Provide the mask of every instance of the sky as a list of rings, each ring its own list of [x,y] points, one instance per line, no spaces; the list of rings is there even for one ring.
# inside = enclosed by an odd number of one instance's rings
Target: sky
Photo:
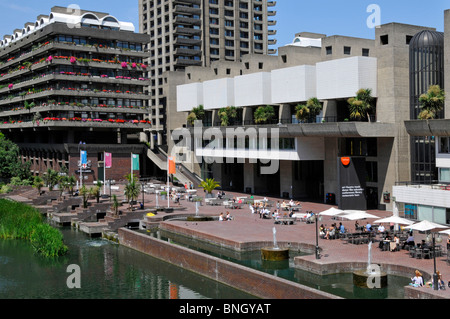
[[[305,0],[276,0],[277,4],[274,10],[278,13],[273,19],[277,20],[277,25],[269,29],[277,29],[277,35],[273,37],[279,40],[274,48],[291,43],[296,33],[301,32],[309,32],[320,33],[328,35],[340,35],[374,39],[375,31],[372,24],[377,23],[383,24],[394,22],[418,25],[436,28],[439,32],[444,30],[444,10],[450,9],[450,0],[444,0]],[[0,35],[11,34],[15,28],[22,28],[26,22],[34,22],[39,14],[49,14],[52,6],[67,6],[74,4],[85,10],[108,12],[120,20],[134,23],[137,31],[139,19],[138,0],[72,0],[68,1],[52,0],[0,0]],[[369,5],[376,5],[375,10]]]

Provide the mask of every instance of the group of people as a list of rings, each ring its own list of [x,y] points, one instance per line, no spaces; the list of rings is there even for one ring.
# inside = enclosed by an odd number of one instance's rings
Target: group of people
[[[425,283],[423,277],[422,273],[418,270],[415,270],[415,273],[413,278],[411,278],[411,282],[410,285],[414,287],[433,287],[434,285],[434,278],[431,278],[431,280]],[[446,288],[445,283],[443,279],[443,277],[440,271],[436,272],[438,279],[438,290],[445,290]],[[449,289],[450,287],[450,280],[448,283]]]
[[[343,234],[347,231],[341,222],[338,227],[334,222],[330,227],[326,228],[323,224],[319,227],[319,234],[322,239],[326,239],[328,240],[335,239],[338,234]]]
[[[224,216],[223,212],[221,212],[219,217],[219,221],[229,221],[233,220],[233,218],[230,213],[231,212],[227,212],[226,216]]]
[[[292,207],[299,206],[301,206],[301,203],[299,201],[295,202],[292,198],[287,204],[286,201],[284,201],[280,204],[279,200],[277,203],[277,209],[281,210],[280,209],[292,212]]]

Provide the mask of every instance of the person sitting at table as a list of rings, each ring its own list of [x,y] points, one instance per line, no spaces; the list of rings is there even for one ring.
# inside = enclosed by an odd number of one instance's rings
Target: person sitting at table
[[[378,228],[378,232],[381,233],[385,232],[385,227],[382,225],[381,224]]]
[[[424,285],[422,273],[421,275],[420,271],[416,270],[415,273],[415,275],[412,279],[411,277],[412,283],[409,285],[416,287],[422,287]]]
[[[279,210],[277,209],[276,208],[272,214],[272,218],[276,220],[278,220],[278,219],[280,216]]]
[[[319,234],[322,239],[324,239],[326,235],[326,231],[324,226],[322,223],[321,226],[319,228]]]
[[[391,251],[395,251],[399,250],[400,241],[398,236],[396,235],[394,235],[393,243],[392,243],[391,247]]]
[[[289,203],[289,206],[292,206],[290,207],[295,206],[295,204],[292,198]]]
[[[345,232],[345,228],[341,222],[340,221],[339,232],[342,234],[346,233]]]
[[[265,219],[269,219],[270,213],[270,211],[266,208],[262,208],[260,211],[260,218]]]
[[[223,212],[221,212],[219,216],[219,221],[224,221],[224,219]]]
[[[326,237],[325,238],[330,240],[332,236],[333,238],[336,232],[335,226],[334,228],[333,225],[327,230],[326,235]]]
[[[284,200],[281,205],[281,208],[284,210],[286,210],[288,206]]]
[[[405,249],[406,246],[409,246],[410,248],[415,246],[415,242],[414,237],[412,233],[411,232],[405,243],[403,244],[402,249]]]
[[[355,223],[355,231],[358,231],[360,228],[359,222],[357,220]]]
[[[367,232],[371,232],[372,231],[372,227],[370,223],[368,222],[367,221],[366,226],[365,228]]]
[[[226,219],[227,221],[231,221],[233,218],[230,214],[230,212],[227,212]]]

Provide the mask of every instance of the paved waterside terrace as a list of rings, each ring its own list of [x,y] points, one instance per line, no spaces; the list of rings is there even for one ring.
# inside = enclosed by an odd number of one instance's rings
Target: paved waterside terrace
[[[273,220],[260,218],[259,214],[252,214],[247,204],[240,209],[228,209],[222,206],[203,205],[199,207],[199,215],[217,217],[223,212],[225,216],[228,210],[234,219],[230,221],[190,222],[182,220],[170,220],[178,216],[195,215],[196,210],[195,203],[182,199],[179,205],[170,201],[170,207],[175,208],[183,207],[187,209],[170,213],[159,211],[154,217],[145,217],[141,224],[149,228],[157,224],[162,229],[222,247],[242,251],[254,250],[273,244],[273,227],[277,230],[276,234],[278,246],[310,252],[310,255],[297,257],[295,261],[296,267],[320,274],[327,274],[341,272],[349,272],[367,267],[368,257],[368,244],[355,245],[339,239],[332,240],[319,239],[319,245],[321,249],[321,259],[316,259],[314,252],[316,241],[316,225],[298,221],[291,225],[285,225],[275,224]],[[391,274],[408,277],[412,277],[415,269],[420,270],[425,276],[425,280],[429,280],[433,272],[433,260],[411,258],[408,251],[402,250],[394,252],[378,249],[378,235],[372,250],[372,263],[381,265],[384,270]],[[410,298],[450,298],[450,289],[443,291],[434,291],[430,288],[407,288],[406,296]],[[450,267],[447,263],[447,257],[443,253],[443,257],[436,257],[437,269],[442,273],[445,283],[450,279]],[[301,202],[303,214],[309,211],[319,213],[334,206],[317,203]],[[327,227],[334,223],[341,223],[353,233],[356,221],[336,220],[331,217],[325,217],[318,223]],[[14,200],[28,202],[37,195],[30,190],[23,194],[17,191],[7,196]],[[145,208],[150,210],[156,204],[156,194],[144,194]],[[368,212],[381,218],[391,216],[393,212],[379,211]],[[420,242],[426,236],[414,232],[416,242]],[[247,195],[236,193],[226,193],[231,197],[242,197]],[[159,198],[158,202],[162,206],[167,207],[167,201]],[[359,225],[364,225],[374,219],[359,220]],[[267,198],[273,201],[284,201],[277,198]],[[117,190],[115,194],[123,194],[123,190]],[[443,236],[443,247],[447,237]],[[199,195],[203,195],[203,191],[198,191]],[[258,196],[254,199],[263,199]]]

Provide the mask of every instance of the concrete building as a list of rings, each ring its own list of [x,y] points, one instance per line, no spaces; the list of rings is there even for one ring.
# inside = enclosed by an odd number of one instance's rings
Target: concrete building
[[[304,45],[289,45],[279,48],[277,56],[247,55],[235,63],[213,62],[210,67],[187,67],[183,84],[182,76],[177,79],[176,105],[172,103],[167,108],[174,120],[168,131],[184,126],[189,129],[185,119],[193,108],[203,104],[205,111],[207,125],[225,134],[228,129],[244,128],[244,145],[237,146],[229,137],[219,141],[212,136],[196,139],[189,145],[188,141],[175,140],[182,150],[191,149],[196,155],[189,157],[192,163],[184,164],[201,177],[214,177],[225,188],[257,194],[270,194],[287,198],[312,199],[331,202],[336,200],[340,206],[349,198],[358,203],[358,209],[393,209],[393,202],[390,195],[396,182],[412,180],[412,140],[405,127],[405,121],[411,120],[410,70],[410,44],[416,35],[422,32],[438,33],[433,28],[395,23],[388,23],[375,28],[375,40],[305,33],[295,35]],[[347,100],[355,96],[358,89],[370,89],[376,102],[368,118],[358,122],[351,118]],[[280,143],[270,152],[266,152],[267,146],[259,144],[255,147],[246,134],[252,129],[278,129],[276,140]],[[323,107],[321,113],[316,117],[300,121],[296,117],[296,106],[304,103],[311,98],[319,99]],[[220,114],[226,106],[236,106],[238,115],[231,125],[221,126]],[[272,106],[276,116],[263,124],[256,121],[255,113],[258,108],[267,105]],[[261,174],[261,168],[266,166],[272,161],[279,161],[279,170],[273,174]],[[345,165],[343,158],[348,158],[350,164]],[[206,126],[202,132],[212,132]],[[343,167],[351,169],[349,174]],[[223,146],[225,151],[217,152]]]
[[[152,80],[148,89],[150,97],[148,104],[151,109],[150,117],[153,125],[147,135],[152,149],[158,154],[158,147],[167,145],[168,141],[166,128],[171,125],[172,120],[167,111],[167,106],[171,98],[167,88],[168,73],[182,71],[191,66],[199,66],[208,67],[215,61],[238,61],[243,56],[249,54],[275,54],[277,50],[269,48],[276,44],[276,40],[270,37],[276,35],[276,30],[271,29],[276,25],[274,7],[277,2],[268,0],[254,2],[246,0],[233,1],[229,0],[168,0],[164,1],[146,0],[139,0],[140,32],[151,36],[147,48],[150,56],[149,61],[148,77]]]
[[[86,183],[104,179],[104,152],[112,153],[112,169],[106,171],[107,179],[122,180],[131,170],[131,153],[140,154],[142,173],[150,175],[146,170],[146,159],[144,146],[139,141],[139,133],[150,127],[144,103],[148,98],[143,89],[148,86],[148,80],[145,76],[146,70],[144,46],[149,40],[148,35],[136,34],[133,24],[120,21],[107,13],[69,10],[61,7],[53,7],[49,15],[40,15],[35,22],[26,23],[23,27],[4,37],[0,44],[0,131],[19,145],[23,161],[31,162],[32,173],[39,174],[50,168],[58,171],[65,170],[71,175],[79,175],[80,150],[86,150],[88,155],[88,166],[82,171]]]

